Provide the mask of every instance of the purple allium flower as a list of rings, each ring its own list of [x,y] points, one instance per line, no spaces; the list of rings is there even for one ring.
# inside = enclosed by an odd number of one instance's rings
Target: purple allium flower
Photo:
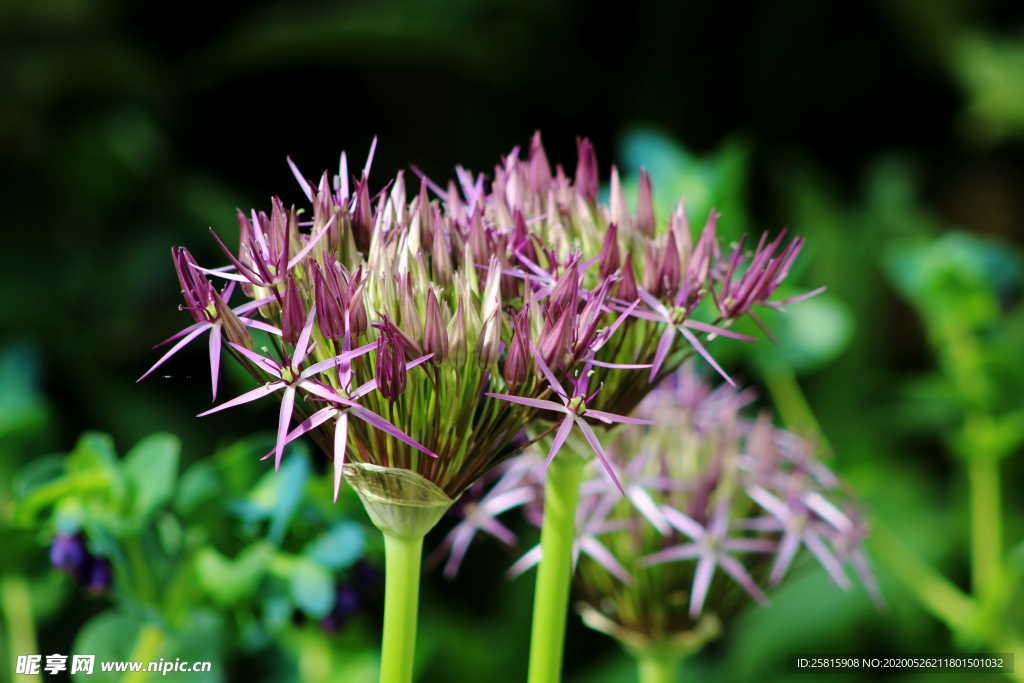
[[[789,432],[775,428],[766,414],[751,422],[740,415],[754,395],[725,385],[713,390],[689,367],[670,377],[643,401],[636,412],[652,426],[621,429],[604,450],[604,457],[617,468],[625,495],[594,467],[581,489],[574,549],[577,558],[576,592],[587,622],[630,642],[656,643],[704,628],[705,617],[721,624],[748,601],[766,602],[765,586],[778,584],[803,554],[817,561],[843,590],[852,585],[843,567],[850,565],[876,601],[878,589],[862,545],[867,526],[833,474],[812,456],[810,445]],[[511,491],[531,522],[541,524],[545,459],[533,451],[508,461],[505,472],[482,500],[500,499]],[[501,524],[496,518],[511,505],[479,506],[451,533],[442,548],[450,548],[457,533],[470,540],[472,531]],[[528,550],[509,570],[518,575],[540,561],[540,545]],[[465,547],[450,556],[456,567]]]
[[[346,154],[333,181],[325,172],[314,184],[287,160],[309,206],[302,210],[273,197],[268,211],[238,212],[238,249],[233,251],[213,232],[229,263],[215,268],[201,267],[183,247],[171,254],[193,324],[169,340],[177,342],[144,377],[204,331],[210,331],[211,381],[216,392],[221,350],[228,350],[262,385],[204,414],[274,394],[280,398],[274,456],[278,465],[286,442],[310,431],[334,460],[336,492],[345,461],[414,471],[454,499],[487,472],[523,447],[518,437],[526,428],[532,440],[549,439],[549,458],[567,442],[593,452],[615,482],[615,459],[605,456],[600,433],[616,423],[643,421],[627,416],[662,377],[668,376],[687,358],[698,355],[727,377],[711,355],[712,343],[724,337],[750,339],[729,329],[757,306],[776,306],[798,299],[772,301],[803,243],[764,238],[751,254],[740,243],[724,258],[716,236],[717,213],[713,213],[695,239],[682,203],[662,223],[654,213],[650,177],[641,173],[635,211],[631,211],[616,170],[612,170],[610,204],[598,202],[601,174],[591,142],[579,139],[574,176],[549,162],[538,134],[522,156],[518,148],[501,158],[491,177],[456,166],[454,180],[436,184],[417,170],[420,186],[411,194],[401,172],[378,190],[370,190],[370,173],[376,139],[359,176],[350,173]],[[270,347],[255,350],[247,329],[268,331]],[[237,288],[251,301],[232,310],[226,303]],[[228,281],[221,292],[210,279]],[[713,318],[698,320],[698,312],[708,310]],[[551,413],[562,416],[546,430]]]

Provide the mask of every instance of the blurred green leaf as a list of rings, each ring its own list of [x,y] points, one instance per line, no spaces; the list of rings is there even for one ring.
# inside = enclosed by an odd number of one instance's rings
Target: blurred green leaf
[[[311,559],[299,558],[291,565],[289,573],[290,593],[296,605],[308,615],[315,618],[326,616],[333,606],[335,598],[334,582],[330,573]]]
[[[154,434],[143,439],[131,449],[125,457],[123,464],[123,471],[134,492],[131,511],[131,517],[139,523],[156,509],[169,501],[173,493],[176,482],[180,449],[180,442],[175,436],[168,434]]]
[[[124,673],[108,672],[104,673],[100,669],[99,662],[105,660],[127,660],[131,658],[136,639],[144,623],[140,616],[112,609],[102,613],[93,618],[82,627],[74,641],[72,653],[95,655],[96,661],[93,674],[76,673],[74,679],[78,681],[121,681]],[[70,671],[70,658],[68,662]]]
[[[344,569],[350,566],[362,556],[365,546],[365,531],[359,523],[351,521],[347,521],[339,523],[307,545],[304,554],[323,566],[336,570]]]
[[[250,546],[241,552],[235,560],[229,559],[212,547],[201,548],[196,557],[196,571],[200,586],[220,604],[229,605],[234,604],[254,593],[268,566],[273,555],[273,549],[269,544],[260,542]]]
[[[853,335],[854,320],[849,308],[837,298],[826,293],[788,305],[784,314],[765,317],[768,326],[778,343],[759,343],[754,353],[763,363],[783,365],[799,372],[815,369],[833,360],[841,354],[849,343]]]

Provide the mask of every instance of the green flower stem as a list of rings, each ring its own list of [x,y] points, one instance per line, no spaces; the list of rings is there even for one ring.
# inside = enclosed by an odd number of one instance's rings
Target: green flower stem
[[[528,683],[557,683],[560,679],[572,568],[572,552],[575,534],[574,528],[575,516],[585,461],[564,451],[548,467],[545,489],[543,525],[541,535],[542,554],[536,581],[529,663]]]
[[[982,605],[990,607],[1001,598],[1002,541],[1001,492],[998,460],[983,453],[976,453],[967,460],[971,519],[971,558],[972,588]]]
[[[681,657],[673,654],[652,654],[637,657],[639,675],[639,683],[674,683],[678,680]]]
[[[9,652],[8,662],[12,667],[18,655],[32,654],[40,651],[37,644],[30,585],[25,578],[11,574],[0,576],[0,608],[3,614]],[[42,680],[42,675],[30,676],[26,675],[18,678],[25,680]]]
[[[385,544],[385,596],[383,637],[381,659],[380,683],[410,683],[413,679],[413,674],[421,561],[423,537],[408,538],[384,534]]]

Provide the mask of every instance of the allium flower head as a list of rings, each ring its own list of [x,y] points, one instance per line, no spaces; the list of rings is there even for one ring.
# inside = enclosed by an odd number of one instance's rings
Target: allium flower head
[[[630,648],[677,642],[680,648],[715,635],[721,624],[748,602],[766,603],[768,589],[781,581],[803,554],[817,561],[843,590],[851,587],[850,568],[877,599],[877,588],[862,544],[867,526],[834,474],[812,457],[810,445],[793,434],[774,427],[765,413],[752,422],[741,414],[754,395],[725,385],[713,390],[686,366],[643,400],[635,414],[652,422],[652,426],[620,429],[605,449],[606,457],[617,467],[625,496],[594,468],[592,478],[583,483],[577,516],[575,553],[578,559],[575,583],[578,607],[587,623],[622,640]],[[451,533],[456,543],[472,528],[488,529],[499,523],[494,517],[511,506],[486,504],[488,500],[504,498],[523,506],[528,518],[539,524],[542,474],[536,453],[510,460],[507,473],[484,498],[479,510],[494,510],[489,518],[469,517]],[[514,574],[524,571],[540,560],[540,546],[530,549],[510,570]],[[453,544],[451,560],[457,565],[466,549]]]
[[[615,423],[644,421],[626,416],[659,380],[691,355],[699,355],[724,375],[707,348],[718,337],[748,338],[728,328],[755,305],[767,305],[802,245],[777,238],[747,255],[739,244],[725,258],[715,236],[715,213],[694,240],[682,204],[663,222],[654,213],[650,179],[642,173],[636,210],[630,210],[616,172],[612,171],[610,204],[599,203],[600,173],[592,145],[580,139],[574,178],[548,161],[538,134],[523,157],[517,149],[499,161],[491,178],[456,167],[455,179],[442,186],[421,174],[414,189],[403,173],[371,190],[370,171],[375,143],[359,176],[350,173],[345,154],[333,182],[325,172],[314,184],[288,160],[308,207],[298,208],[273,197],[268,211],[238,212],[238,249],[233,251],[214,233],[229,263],[220,267],[200,267],[183,247],[174,251],[174,262],[194,324],[170,339],[181,339],[154,368],[204,331],[210,331],[211,374],[216,389],[220,352],[227,349],[261,384],[204,414],[273,395],[280,398],[274,459],[279,465],[286,443],[309,432],[334,460],[336,492],[345,463],[404,470],[421,477],[451,502],[492,467],[523,448],[517,437],[530,424],[533,439],[550,439],[549,458],[572,436],[597,457],[612,482],[617,482],[614,464],[603,452],[599,431]],[[251,300],[234,310],[225,304],[235,288]],[[256,342],[248,330],[267,333]]]

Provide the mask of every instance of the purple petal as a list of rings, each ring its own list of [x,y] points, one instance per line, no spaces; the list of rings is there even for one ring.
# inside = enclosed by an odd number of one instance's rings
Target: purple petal
[[[761,604],[767,603],[767,599],[764,594],[753,580],[740,562],[730,555],[721,555],[718,560],[724,571],[749,593],[754,600]]]
[[[662,506],[661,510],[664,517],[668,523],[679,531],[693,539],[698,540],[704,536],[706,532],[703,526],[687,515],[668,506]]]
[[[512,578],[518,576],[540,562],[542,553],[540,545],[536,545],[526,553],[507,570],[507,577]]]
[[[818,295],[826,291],[827,287],[823,286],[809,292],[782,300],[765,302],[764,305],[774,307],[780,307]]]
[[[300,375],[301,378],[306,379],[342,363],[350,361],[376,348],[376,343],[370,343],[358,348],[354,350],[348,351],[326,360],[314,364],[304,369]]]
[[[279,469],[283,455],[283,451],[288,430],[291,420],[294,404],[295,394],[296,390],[294,386],[288,386],[285,390],[282,400],[279,413],[279,418],[275,451],[275,469]]]
[[[850,582],[843,569],[839,561],[817,533],[806,529],[803,535],[803,540],[806,547],[811,551],[837,584],[844,590],[850,588]]]
[[[169,350],[148,370],[135,381],[139,382],[143,380],[172,356],[193,340],[200,334],[213,326],[213,323],[204,323],[190,332],[179,341]]]
[[[716,326],[690,319],[686,319],[683,324],[693,329],[703,332],[731,338],[739,340],[753,342],[757,341],[755,338],[735,332],[726,328]]]
[[[585,438],[595,453],[598,459],[600,464],[616,487],[624,497],[625,491],[613,467],[607,458],[596,435],[591,427],[586,421],[578,417],[574,419],[583,433]]]
[[[534,493],[531,488],[527,486],[522,487],[502,492],[482,502],[479,507],[486,511],[490,515],[497,515],[512,508],[530,501],[534,498]]]
[[[535,346],[531,342],[530,347],[531,351],[539,367],[547,380],[552,391],[564,399],[567,399],[567,394],[562,386],[555,377],[553,373]]]
[[[156,344],[152,347],[154,350],[163,346],[170,342],[182,337],[201,327],[211,324],[207,321],[199,321],[179,331],[162,341]]]
[[[732,386],[735,387],[735,383],[721,367],[717,363],[695,336],[685,327],[682,326],[677,328],[684,337],[711,366]]]
[[[309,310],[305,324],[301,330],[295,346],[292,362],[293,362],[293,367],[297,367],[301,365],[305,359],[308,350],[315,314],[316,307],[314,303]]]
[[[573,414],[566,414],[561,423],[552,442],[551,448],[545,462],[545,468],[547,468],[564,444],[573,426]]]
[[[674,326],[670,324],[663,332],[658,344],[649,377],[649,382],[653,382],[657,376],[658,372],[670,349],[674,338]]]
[[[651,363],[639,364],[613,363],[601,361],[595,359],[591,359],[586,362],[590,365],[594,365],[600,367],[612,369],[646,369],[652,367]]]
[[[752,485],[747,491],[748,495],[763,508],[775,517],[784,522],[788,522],[793,516],[793,511],[778,498],[759,485]]]
[[[298,425],[297,427],[290,431],[284,441],[285,444],[289,443],[306,433],[317,427],[328,419],[338,411],[332,405],[316,412]],[[269,452],[260,459],[265,460],[275,455],[275,450],[273,447]]]
[[[209,339],[209,355],[211,375],[212,400],[216,400],[220,364],[222,333],[222,328],[220,324],[214,324]]]
[[[275,360],[263,356],[230,341],[229,345],[242,355],[269,374],[280,377],[282,373],[282,368]]]
[[[453,579],[457,574],[466,553],[475,535],[475,528],[471,526],[457,526],[451,533],[451,546],[450,555],[443,570],[443,576],[448,579]]]
[[[716,565],[715,557],[708,555],[703,555],[699,561],[695,573],[691,591],[689,612],[691,617],[696,617],[701,613],[712,580]]]
[[[640,566],[646,566],[682,560],[692,559],[701,555],[701,549],[698,543],[686,543],[671,547],[644,557],[639,560]]]
[[[492,392],[485,392],[484,396],[524,405],[538,409],[554,411],[564,413],[568,412],[565,406],[548,400],[531,398]]]
[[[583,413],[587,417],[592,417],[606,423],[625,423],[643,425],[651,425],[656,423],[653,421],[616,414],[594,409],[588,409]]]
[[[628,584],[632,584],[633,580],[629,573],[626,571],[611,552],[597,540],[591,537],[585,537],[579,540],[580,549],[586,554],[592,558],[601,565],[611,574],[624,583]]]
[[[248,318],[239,318],[242,323],[247,326],[272,334],[279,336],[282,336],[282,331],[276,327],[260,321]]]
[[[285,385],[284,382],[277,381],[263,385],[243,394],[220,405],[198,414],[197,417],[203,417],[219,411],[256,400],[272,393]]]
[[[769,553],[775,551],[776,545],[774,541],[768,539],[748,538],[732,538],[724,541],[722,544],[723,549],[733,552],[742,552]]]
[[[192,268],[205,274],[231,281],[249,284],[251,280],[245,276],[235,273],[225,272],[220,269],[211,269],[199,266],[198,264],[191,264]]]
[[[516,541],[516,537],[514,533],[498,521],[492,517],[487,517],[477,521],[478,526],[489,534],[493,536],[503,543],[510,546],[514,545]]]
[[[352,401],[339,395],[328,387],[314,380],[306,380],[299,383],[299,386],[308,392],[318,397],[350,408],[359,405]]]
[[[327,232],[333,223],[336,216],[332,216],[316,235],[311,237],[304,246],[287,264],[287,270],[292,270],[309,252],[322,238]]]
[[[804,504],[828,522],[839,531],[847,531],[851,528],[852,523],[848,517],[834,505],[817,492],[812,492],[804,496],[803,500]]]
[[[788,530],[784,536],[779,547],[778,553],[773,564],[769,580],[772,584],[776,584],[782,579],[789,567],[800,545],[800,534],[793,530]]]
[[[669,526],[660,511],[657,505],[652,499],[646,490],[638,486],[634,485],[629,487],[627,492],[627,496],[640,513],[663,535],[667,535],[670,530]]]
[[[338,414],[335,427],[333,463],[334,467],[333,478],[333,501],[337,502],[340,490],[347,444],[348,420],[348,411],[339,411]]]
[[[306,179],[302,175],[299,170],[290,157],[287,157],[287,162],[293,174],[305,195],[310,202],[312,202],[313,198],[312,188]]]
[[[655,312],[661,315],[661,320],[671,324],[672,318],[667,308],[650,293],[640,286],[637,289],[638,294],[649,307]]]
[[[275,301],[275,296],[269,296],[261,299],[249,302],[231,310],[238,315],[242,316],[264,305]]]
[[[382,417],[376,413],[360,405],[353,405],[350,409],[352,415],[383,431],[406,444],[422,452],[431,457],[439,457],[435,453],[416,441]]]

